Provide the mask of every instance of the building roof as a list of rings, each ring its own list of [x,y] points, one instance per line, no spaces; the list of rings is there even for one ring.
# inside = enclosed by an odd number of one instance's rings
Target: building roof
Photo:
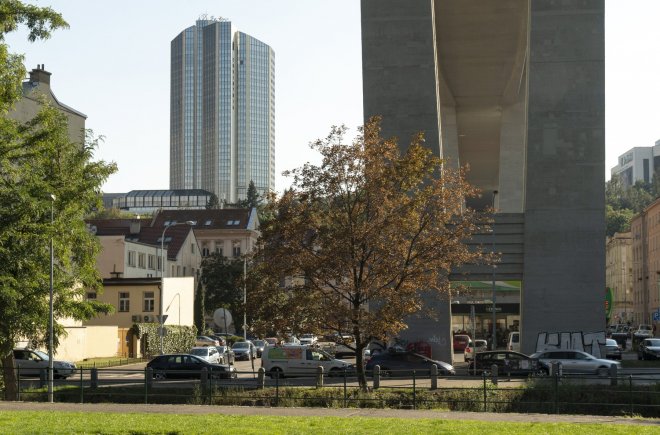
[[[153,219],[91,219],[86,221],[91,231],[98,236],[123,235],[128,240],[160,247],[163,230],[169,227],[165,234],[165,246],[167,246],[167,257],[172,260],[176,258],[183,244],[191,230],[224,230],[257,231],[258,223],[256,209],[228,209],[196,210],[163,210],[157,213]],[[186,221],[193,221],[194,225],[187,225]]]

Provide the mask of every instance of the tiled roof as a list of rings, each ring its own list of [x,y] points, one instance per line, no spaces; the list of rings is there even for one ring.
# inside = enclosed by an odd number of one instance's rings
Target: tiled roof
[[[86,221],[89,226],[94,227],[98,236],[117,235],[123,235],[133,241],[157,246],[161,246],[162,233],[166,226],[170,226],[165,235],[165,242],[169,259],[175,259],[187,236],[191,230],[210,230],[214,229],[233,230],[245,230],[249,228],[251,213],[251,209],[218,209],[216,210],[162,210],[152,219],[94,219]],[[131,233],[131,224],[140,232]],[[188,220],[196,223],[192,226],[185,224]],[[176,222],[175,226],[170,225]],[[139,223],[139,230],[136,224]]]

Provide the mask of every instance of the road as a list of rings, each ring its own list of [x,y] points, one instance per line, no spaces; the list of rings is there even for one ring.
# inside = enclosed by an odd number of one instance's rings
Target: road
[[[143,385],[146,362],[119,367],[98,369],[98,384],[102,386],[116,386]],[[454,365],[458,376],[447,378],[438,378],[438,388],[466,388],[483,386],[483,378],[467,376],[467,365],[463,360],[463,354],[456,354]],[[257,359],[253,361],[237,361],[234,365],[238,373],[238,378],[233,380],[225,380],[213,381],[219,385],[243,386],[247,388],[254,388],[257,384],[257,372],[261,365],[261,360]],[[381,378],[380,386],[390,388],[413,388],[413,382],[416,388],[431,388],[431,380],[427,374],[423,374],[413,381],[412,377],[406,378]],[[634,376],[634,384],[653,384],[660,381],[660,369],[639,368],[623,369],[619,372],[620,376]],[[266,377],[265,386],[316,386],[316,376],[302,377],[286,378],[277,380]],[[90,371],[84,370],[81,377],[78,373],[66,380],[55,380],[56,385],[82,385],[86,387],[91,386]],[[168,379],[159,381],[153,380],[152,388],[162,388],[176,386],[189,388],[198,384],[198,380],[177,380]],[[502,387],[517,387],[528,382],[527,378],[516,378],[500,377],[498,385]],[[324,386],[343,387],[345,382],[343,377],[324,377]],[[609,384],[609,379],[594,378],[588,378],[572,379],[571,382],[578,382],[594,384]],[[41,381],[35,379],[23,379],[21,383],[22,388],[38,387]],[[358,385],[356,378],[348,376],[346,380],[346,387],[354,387]],[[344,358],[346,362],[355,363],[355,358]],[[626,355],[626,359],[635,359],[635,355]],[[368,379],[370,385],[373,380]],[[619,382],[629,381],[626,379]]]

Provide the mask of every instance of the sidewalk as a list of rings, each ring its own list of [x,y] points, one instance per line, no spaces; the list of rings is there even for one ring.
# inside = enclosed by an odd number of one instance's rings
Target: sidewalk
[[[133,413],[199,414],[252,415],[261,416],[342,417],[399,418],[492,421],[515,422],[572,423],[646,425],[660,427],[660,419],[650,419],[604,416],[574,415],[521,414],[511,413],[443,412],[427,410],[368,409],[346,408],[337,409],[317,408],[288,408],[236,407],[197,405],[98,404],[49,403],[31,402],[0,402],[0,411],[47,411],[70,412],[97,412],[126,414]]]

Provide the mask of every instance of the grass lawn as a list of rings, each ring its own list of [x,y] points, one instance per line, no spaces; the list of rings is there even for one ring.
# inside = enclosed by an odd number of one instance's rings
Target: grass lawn
[[[97,367],[100,368],[117,366],[145,361],[144,359],[134,358],[107,357],[105,358],[92,358],[86,359],[82,361],[75,362],[77,368],[81,368],[85,369]]]
[[[636,435],[658,433],[657,427],[608,424],[529,423],[484,422],[472,421],[423,419],[368,418],[360,417],[345,418],[335,417],[291,417],[200,415],[85,413],[79,412],[11,411],[0,413],[0,432],[13,434],[68,433],[115,434],[192,434],[215,433],[278,434],[304,433],[325,434],[331,433],[415,434],[424,433],[465,435],[465,433],[492,434],[531,434],[535,433],[550,434],[626,434],[634,432]]]

